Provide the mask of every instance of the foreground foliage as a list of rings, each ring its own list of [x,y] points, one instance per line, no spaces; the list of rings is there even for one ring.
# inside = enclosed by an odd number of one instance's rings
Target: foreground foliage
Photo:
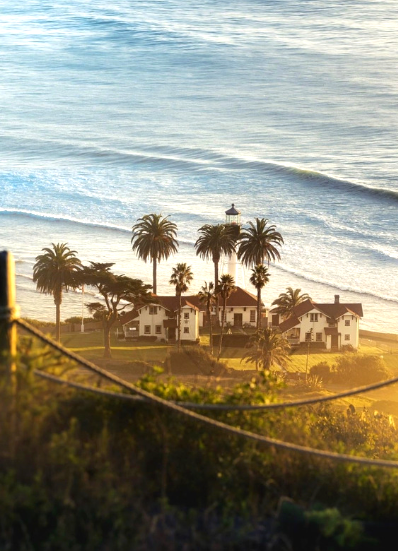
[[[316,459],[310,456],[285,452],[233,436],[153,405],[129,402],[70,390],[37,380],[28,372],[19,371],[18,393],[14,399],[7,388],[1,387],[0,432],[0,549],[52,550],[211,549],[335,549],[374,549],[368,536],[373,535],[378,546],[384,542],[385,523],[398,521],[398,482],[396,472]],[[214,412],[207,415],[243,429],[299,444],[371,457],[398,459],[398,436],[393,422],[386,416],[375,417],[367,412],[344,412],[324,406],[291,410],[259,412]],[[248,383],[237,385],[228,395],[220,388],[190,388],[172,380],[160,381],[156,371],[140,379],[140,387],[169,400],[234,404],[276,401],[281,383],[269,374],[260,374]]]

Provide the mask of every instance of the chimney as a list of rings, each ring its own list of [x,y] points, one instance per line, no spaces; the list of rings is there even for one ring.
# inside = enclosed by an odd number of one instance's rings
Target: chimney
[[[339,302],[340,296],[338,295],[334,295],[335,300],[335,304],[339,304]]]

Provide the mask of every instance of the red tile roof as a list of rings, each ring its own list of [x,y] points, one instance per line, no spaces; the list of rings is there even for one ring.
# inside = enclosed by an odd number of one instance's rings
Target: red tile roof
[[[237,287],[235,292],[233,292],[226,302],[227,307],[248,307],[257,308],[257,297],[253,294],[240,287]],[[197,294],[192,296],[186,297],[189,301],[197,306],[200,310],[205,311],[205,305],[200,302]]]
[[[237,286],[235,293],[234,291],[226,303],[227,307],[242,307],[257,308],[257,297],[253,294]],[[170,312],[174,312],[178,311],[179,303],[178,297],[174,295],[166,296],[153,295],[155,301],[153,305],[161,306]],[[189,296],[182,296],[182,308],[184,306],[205,312],[206,306],[200,302],[198,295],[191,295]],[[135,310],[136,314],[133,318],[126,318],[127,314],[121,318],[122,324],[127,323],[125,319],[131,320],[138,316],[138,310],[148,305],[137,305]]]
[[[284,321],[279,325],[279,329],[282,333],[287,331],[292,328],[300,324],[300,320],[295,316],[294,315]]]
[[[121,315],[120,320],[121,324],[124,325],[137,318],[139,314],[138,311],[139,310],[134,309]]]
[[[330,303],[316,303],[310,299],[309,299],[294,307],[292,315],[286,320],[279,325],[280,330],[284,332],[293,327],[299,323],[298,317],[299,318],[311,311],[315,309],[322,313],[327,317],[333,319],[337,319],[346,314],[350,314],[359,317],[363,317],[362,303],[342,303],[338,302]]]

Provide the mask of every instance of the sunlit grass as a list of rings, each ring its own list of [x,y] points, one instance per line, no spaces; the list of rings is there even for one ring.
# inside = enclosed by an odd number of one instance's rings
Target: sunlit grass
[[[114,332],[111,336],[112,358],[117,362],[133,362],[137,361],[162,364],[168,352],[174,346],[161,343],[147,342],[127,342],[116,338]],[[62,335],[62,343],[69,349],[94,362],[103,358],[103,337],[101,331],[87,333],[71,333]],[[323,350],[309,350],[307,367],[307,351],[305,347],[294,351],[290,357],[291,361],[287,367],[288,371],[309,372],[312,366],[323,361],[332,366],[341,354],[327,352]],[[398,375],[398,347],[390,347],[382,342],[364,340],[360,347],[359,353],[373,355],[382,355],[387,366],[394,375]],[[231,369],[246,371],[255,369],[254,364],[245,362],[242,358],[248,349],[243,348],[234,348],[226,347],[222,349],[221,358]],[[209,334],[201,335],[201,345],[209,350]],[[217,355],[217,346],[213,351]]]

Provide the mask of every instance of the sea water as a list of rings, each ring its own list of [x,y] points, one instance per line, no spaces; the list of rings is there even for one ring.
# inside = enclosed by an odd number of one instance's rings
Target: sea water
[[[152,266],[139,260],[131,250],[131,226],[144,214],[160,213],[178,224],[179,253],[158,265],[158,293],[174,293],[168,282],[173,264],[186,261],[193,269],[192,294],[213,277],[213,265],[195,256],[194,244],[199,226],[223,222],[232,202],[241,211],[243,224],[263,216],[284,235],[280,261],[270,265],[271,280],[262,293],[267,306],[287,287],[300,288],[318,302],[332,302],[336,293],[342,302],[362,302],[364,311],[363,328],[398,333],[398,172],[397,153],[398,119],[398,6],[394,0],[353,2],[236,0],[193,2],[189,0],[42,1],[30,0],[20,3],[4,0],[1,7],[0,76],[0,248],[12,251],[17,261],[17,298],[24,316],[54,320],[53,298],[37,293],[31,275],[36,256],[51,243],[66,242],[83,260],[115,262],[114,271],[151,282]],[[81,314],[90,298],[87,292],[64,295],[62,318]],[[254,292],[246,269],[243,279],[248,290]]]

